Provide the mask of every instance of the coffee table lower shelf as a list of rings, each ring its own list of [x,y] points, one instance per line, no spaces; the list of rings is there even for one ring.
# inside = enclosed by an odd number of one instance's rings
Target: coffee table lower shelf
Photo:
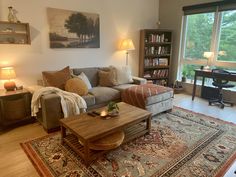
[[[66,133],[66,136],[62,139],[63,143],[65,143],[70,147],[77,153],[79,154],[79,156],[85,160],[85,163],[88,164],[103,154],[109,151],[110,150],[103,150],[99,151],[97,150],[93,150],[89,149],[89,162],[85,155],[85,149],[83,145],[81,145],[78,139],[74,134],[70,133]],[[125,134],[125,138],[123,142],[124,143],[125,143],[133,139],[141,136],[149,132],[149,131],[144,124],[138,124],[128,127],[124,130]]]

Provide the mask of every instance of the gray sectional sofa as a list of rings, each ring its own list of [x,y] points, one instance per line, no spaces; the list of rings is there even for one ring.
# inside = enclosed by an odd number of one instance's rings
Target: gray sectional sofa
[[[112,87],[100,87],[98,84],[98,73],[99,69],[103,69],[104,68],[94,67],[92,67],[88,68],[78,68],[72,69],[72,71],[74,75],[79,75],[83,71],[88,78],[93,88],[89,90],[89,94],[85,96],[82,96],[86,102],[87,104],[88,110],[99,107],[107,105],[109,101],[115,101],[117,102],[121,100],[121,92],[125,89],[135,85],[144,84],[146,83],[146,79],[135,77],[133,77],[133,83],[130,83],[119,85]],[[59,128],[59,119],[63,118],[63,114],[60,101],[60,97],[55,94],[49,94],[41,97],[41,109],[37,116],[38,121],[42,124],[45,130],[49,132]]]

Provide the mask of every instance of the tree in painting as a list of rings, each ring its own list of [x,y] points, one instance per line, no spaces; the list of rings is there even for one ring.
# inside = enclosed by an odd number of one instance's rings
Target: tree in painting
[[[67,28],[69,32],[74,33],[78,36],[79,40],[79,45],[87,44],[90,43],[94,43],[99,42],[99,21],[98,17],[95,21],[92,19],[87,17],[81,13],[73,13],[65,22],[65,28]]]

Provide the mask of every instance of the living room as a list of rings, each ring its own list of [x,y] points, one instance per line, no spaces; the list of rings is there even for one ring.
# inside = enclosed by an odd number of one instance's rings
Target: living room
[[[152,122],[152,127],[156,132],[150,134],[158,139],[157,146],[153,145],[157,143],[147,135],[139,142],[144,142],[145,146],[138,142],[133,141],[120,147],[104,156],[90,166],[86,166],[82,160],[78,160],[71,149],[63,153],[53,146],[56,141],[60,142],[60,130],[45,132],[49,126],[47,121],[41,122],[38,118],[32,123],[10,126],[0,131],[0,168],[1,172],[0,176],[109,176],[159,176],[163,175],[176,176],[233,176],[236,168],[235,158],[236,151],[235,136],[236,111],[235,106],[225,106],[221,108],[217,105],[209,105],[208,99],[202,98],[201,85],[201,80],[196,82],[196,97],[192,100],[194,81],[194,69],[198,69],[202,66],[219,67],[235,72],[236,68],[235,59],[220,63],[215,55],[204,59],[204,52],[215,52],[217,47],[210,45],[198,52],[202,60],[196,61],[185,60],[183,51],[187,48],[183,41],[188,37],[185,33],[188,28],[187,16],[191,16],[193,5],[198,5],[204,3],[214,3],[206,7],[217,6],[216,0],[184,0],[180,1],[162,0],[150,0],[126,1],[122,0],[118,1],[72,0],[52,0],[48,1],[44,0],[32,2],[28,0],[17,1],[13,0],[0,0],[0,22],[9,22],[9,7],[13,7],[13,14],[17,19],[17,24],[29,24],[30,40],[23,39],[17,44],[10,39],[2,42],[2,28],[0,23],[0,59],[0,68],[13,67],[15,74],[14,81],[19,93],[24,89],[31,88],[43,84],[42,71],[59,71],[68,66],[75,72],[77,68],[106,67],[112,66],[116,68],[121,68],[126,65],[126,60],[133,77],[141,83],[143,78],[140,74],[140,46],[141,42],[140,31],[144,29],[167,30],[171,31],[171,40],[164,41],[166,46],[171,45],[171,52],[168,82],[163,85],[173,88],[173,84],[180,84],[179,91],[182,93],[172,95],[166,103],[162,102],[149,110],[154,111],[155,115]],[[98,15],[99,21],[99,31],[98,45],[94,47],[64,47],[60,48],[52,47],[49,35],[53,28],[58,28],[54,22],[55,18],[50,16],[55,9],[59,11],[57,19],[59,23],[63,13],[80,12]],[[219,30],[220,26],[216,27],[218,18],[223,15],[217,11],[211,24],[214,32],[211,43],[221,43],[215,39],[219,36],[214,27]],[[236,87],[223,90],[223,97],[236,104]],[[49,117],[58,110],[55,105],[60,103],[56,97],[55,100],[46,100],[42,104],[54,104],[54,109],[48,109],[42,113]],[[133,44],[132,50],[126,51],[120,49],[120,45],[124,39],[131,39]],[[229,6],[220,5],[229,10],[235,15],[235,2],[228,0]],[[11,118],[18,115],[14,113],[21,108],[13,106],[7,110]],[[4,81],[0,80],[0,88],[4,92],[0,99],[9,96],[4,88]],[[190,73],[186,82],[181,82],[184,68]],[[24,98],[29,105],[31,99],[30,92],[23,91]],[[170,99],[174,106],[171,113],[168,106]],[[9,115],[0,113],[1,124],[4,118]],[[54,156],[49,155],[47,148],[51,150],[54,148]],[[213,79],[205,79],[206,84],[211,85]],[[37,152],[45,152],[45,157],[37,156]],[[234,48],[228,44],[227,55]],[[0,111],[7,106],[1,101]],[[188,127],[191,117],[195,119],[189,128]],[[123,106],[118,104],[121,117]],[[157,87],[149,81],[148,86],[154,85],[153,90]],[[149,147],[153,147],[149,151],[141,150]],[[171,165],[177,170],[166,168]],[[181,157],[187,160],[182,164]],[[179,165],[185,164],[181,166],[174,166],[174,162]],[[170,93],[169,87],[164,91]],[[92,117],[97,115],[92,112]],[[195,67],[184,67],[190,65]],[[236,86],[235,81],[231,83]],[[87,72],[92,73],[93,69]]]

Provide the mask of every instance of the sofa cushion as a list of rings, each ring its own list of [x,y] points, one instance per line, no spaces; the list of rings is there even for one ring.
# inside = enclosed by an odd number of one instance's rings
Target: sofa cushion
[[[81,97],[85,100],[86,104],[87,102],[87,107],[89,107],[95,105],[95,96],[91,95],[92,94],[88,94]]]
[[[97,67],[92,67],[90,68],[78,68],[72,69],[74,75],[78,75],[77,76],[83,72],[87,77],[90,82],[92,87],[94,87],[98,85],[98,72],[99,68]]]
[[[119,85],[121,84],[125,84],[132,83],[133,81],[130,68],[127,66],[122,66],[124,67],[119,67],[115,68],[117,69],[117,81]]]
[[[69,66],[68,66],[63,69],[59,71],[44,71],[42,72],[43,78],[45,85],[46,86],[51,86],[59,88],[63,90],[65,90],[65,87],[66,81],[70,79],[71,77]]]
[[[111,87],[117,85],[116,70],[113,68],[109,69],[111,70],[106,71],[100,70],[98,71],[99,79],[99,86]]]
[[[135,84],[121,84],[123,85],[118,85],[111,88],[113,88],[117,90],[122,91],[128,88],[135,86],[138,86]]]
[[[65,89],[66,91],[75,93],[81,96],[89,94],[88,93],[88,88],[84,81],[82,79],[78,78],[72,78],[68,80],[67,81],[65,87]]]
[[[117,90],[112,88],[106,87],[93,87],[93,88],[89,90],[89,94],[90,93],[95,96],[95,100],[96,104],[104,103],[107,102],[116,100],[120,99],[120,92]]]

